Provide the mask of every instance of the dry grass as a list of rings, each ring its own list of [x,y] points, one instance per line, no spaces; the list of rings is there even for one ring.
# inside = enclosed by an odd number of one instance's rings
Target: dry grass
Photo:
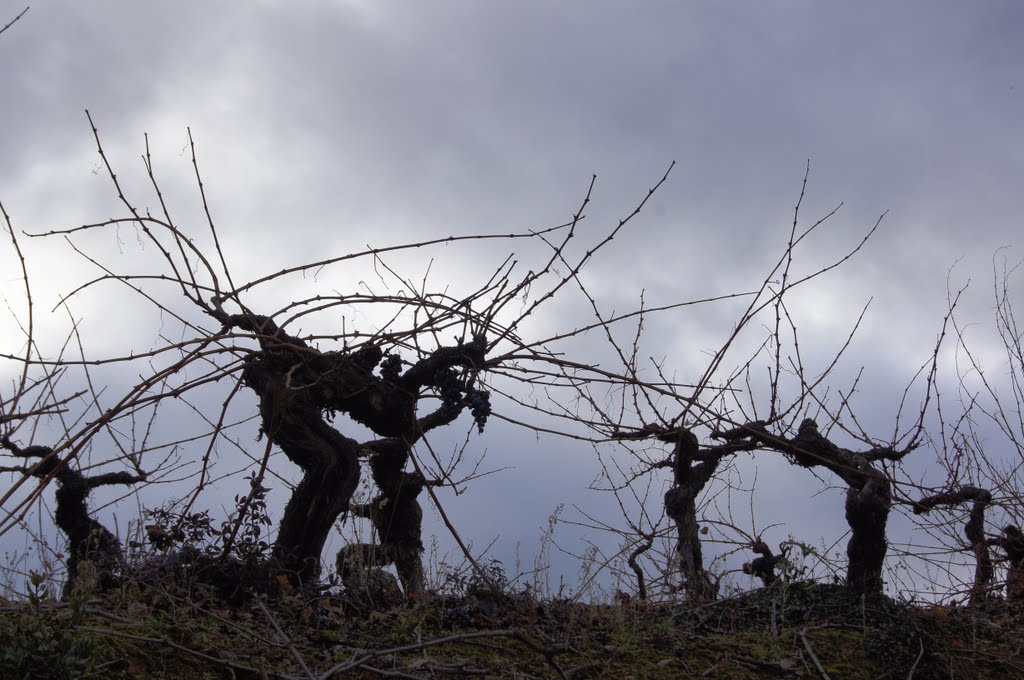
[[[197,586],[184,593],[179,588],[149,587],[130,580],[118,591],[61,604],[42,598],[0,606],[1,677],[208,678],[330,678],[393,677],[416,678],[604,678],[766,678],[1024,678],[1024,661],[1019,658],[1020,619],[999,602],[986,608],[918,608],[887,601],[852,601],[840,587],[804,584],[762,590],[703,606],[636,604],[601,605],[537,600],[529,596],[476,588],[457,596],[425,596],[381,612],[358,605],[341,593],[309,598],[287,588],[276,594],[230,604],[211,591]]]

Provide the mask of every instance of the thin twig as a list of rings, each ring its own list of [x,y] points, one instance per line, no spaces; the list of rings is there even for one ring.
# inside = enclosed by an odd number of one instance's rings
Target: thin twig
[[[30,6],[26,6],[15,18],[8,23],[2,28],[0,28],[0,35],[4,32],[20,19],[30,8]]]
[[[799,635],[807,652],[824,680],[831,680],[830,677],[814,652],[806,636],[807,628],[803,628],[799,633]]]
[[[922,658],[924,653],[923,638],[919,636],[919,643],[920,651],[908,673],[907,680],[912,680],[917,667]]]
[[[310,669],[301,655],[294,645],[290,637],[286,635],[264,603],[262,598],[256,598],[256,602],[259,607],[272,626],[279,637],[303,670],[306,676],[312,680],[315,680],[316,676]]]

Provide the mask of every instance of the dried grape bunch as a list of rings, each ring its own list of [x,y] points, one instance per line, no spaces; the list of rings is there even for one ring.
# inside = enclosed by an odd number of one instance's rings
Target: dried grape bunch
[[[402,364],[401,357],[397,354],[387,354],[384,358],[380,366],[380,375],[383,380],[390,383],[397,383],[401,372]]]

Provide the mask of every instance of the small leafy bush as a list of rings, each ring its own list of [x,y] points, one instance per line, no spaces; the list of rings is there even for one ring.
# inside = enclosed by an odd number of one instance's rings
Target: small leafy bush
[[[50,678],[60,680],[83,677],[91,664],[92,644],[87,640],[75,635],[73,624],[76,612],[72,612],[71,620],[58,620],[52,612],[45,611],[43,604],[52,599],[44,575],[31,571],[28,586],[29,610],[13,618],[5,618],[0,626],[0,677],[9,680],[34,680],[40,678]]]

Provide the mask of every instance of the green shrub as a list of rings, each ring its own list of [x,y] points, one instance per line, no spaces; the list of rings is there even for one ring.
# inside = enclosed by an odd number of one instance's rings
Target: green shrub
[[[31,571],[28,587],[28,609],[24,612],[0,620],[0,677],[10,680],[37,680],[41,678],[59,680],[82,677],[91,665],[92,644],[75,633],[72,620],[59,620],[54,613],[45,611],[43,604],[51,598],[45,576]]]

